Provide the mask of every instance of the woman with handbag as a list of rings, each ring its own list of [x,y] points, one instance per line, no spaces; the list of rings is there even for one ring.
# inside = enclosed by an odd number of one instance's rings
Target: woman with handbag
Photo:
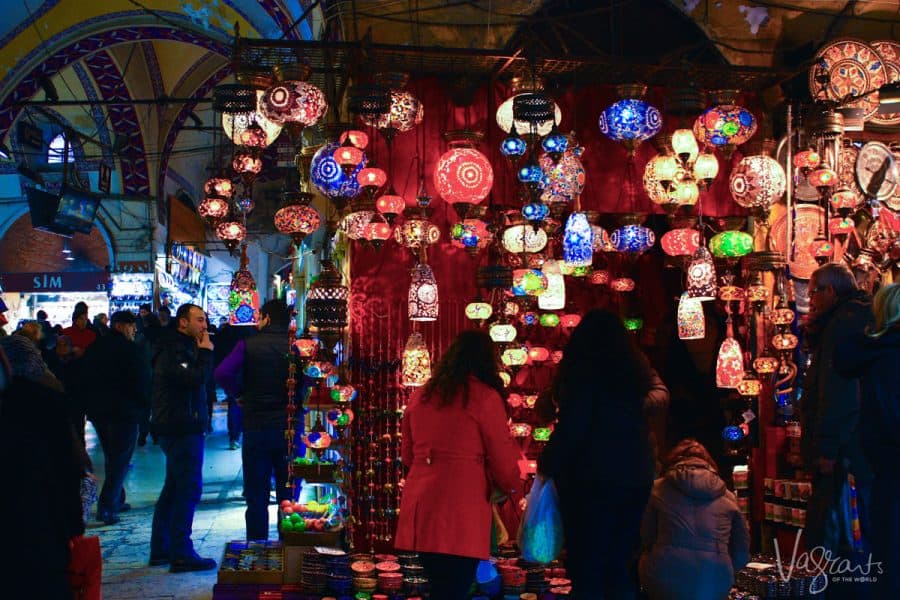
[[[439,361],[429,382],[409,400],[402,422],[402,463],[409,470],[404,483],[395,542],[396,549],[419,552],[431,585],[431,600],[461,600],[467,597],[479,560],[489,558],[492,520],[491,497],[495,487],[508,496],[518,491],[520,484],[518,461],[521,453],[509,432],[503,399],[503,385],[498,373],[495,347],[489,336],[482,331],[465,331],[458,336]]]
[[[650,366],[617,315],[604,310],[593,310],[587,313],[573,332],[564,350],[552,388],[552,394],[558,406],[558,420],[551,438],[538,460],[538,473],[554,479],[558,493],[565,540],[567,570],[572,580],[572,594],[578,598],[636,598],[637,584],[634,568],[640,541],[640,524],[654,474],[654,460],[644,413],[645,399],[653,386]]]

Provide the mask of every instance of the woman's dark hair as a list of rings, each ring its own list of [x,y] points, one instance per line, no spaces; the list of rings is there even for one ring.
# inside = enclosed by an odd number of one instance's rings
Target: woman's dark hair
[[[486,332],[478,330],[468,330],[459,334],[437,363],[431,378],[424,386],[422,398],[425,403],[430,398],[436,398],[438,406],[443,407],[453,404],[457,394],[461,391],[462,405],[466,406],[468,402],[468,376],[474,377],[481,382],[494,389],[501,397],[505,396],[505,390],[497,369],[497,357],[494,343]]]
[[[699,459],[706,463],[709,469],[718,474],[718,470],[715,461],[704,446],[694,438],[687,438],[678,443],[669,453],[666,458],[664,464],[664,469],[667,471],[680,463],[690,459]]]
[[[553,396],[560,407],[564,406],[568,395],[587,389],[597,389],[612,397],[619,397],[626,401],[643,400],[651,386],[651,373],[647,360],[637,347],[632,336],[625,328],[620,318],[609,311],[594,309],[585,314],[582,320],[572,333],[563,353],[552,387]]]

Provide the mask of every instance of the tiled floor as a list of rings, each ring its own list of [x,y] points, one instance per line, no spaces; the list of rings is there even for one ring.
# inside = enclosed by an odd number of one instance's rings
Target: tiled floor
[[[127,499],[134,509],[121,515],[121,522],[111,527],[95,521],[89,523],[87,535],[100,536],[103,559],[103,600],[153,599],[194,600],[210,600],[216,579],[216,570],[198,573],[170,574],[167,567],[147,567],[153,507],[164,480],[164,457],[158,446],[148,442],[147,446],[137,447],[126,483]],[[243,538],[245,534],[240,451],[228,450],[224,404],[217,404],[214,416],[214,433],[206,437],[203,495],[194,520],[193,539],[198,553],[220,560],[226,541]],[[92,428],[88,425],[87,445],[102,484],[103,455]],[[277,539],[273,505],[270,538]]]

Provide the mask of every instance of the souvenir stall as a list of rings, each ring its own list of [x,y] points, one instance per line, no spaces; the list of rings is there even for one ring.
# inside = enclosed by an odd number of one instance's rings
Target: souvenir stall
[[[54,273],[5,273],[0,280],[3,289],[2,298],[8,309],[5,314],[8,321],[6,331],[11,332],[23,321],[36,319],[38,311],[43,310],[47,313],[49,322],[54,325],[58,324],[68,328],[72,323],[72,316],[76,303],[87,302],[89,317],[103,312],[109,314],[110,306],[109,290],[111,286],[110,274],[106,272],[56,272]]]
[[[227,549],[219,584],[262,583],[250,563],[285,583],[282,591],[338,595],[416,597],[428,588],[416,555],[392,553],[403,481],[400,424],[410,393],[429,379],[432,366],[456,334],[471,327],[488,330],[501,355],[511,433],[520,444],[530,489],[541,449],[554,432],[534,411],[540,395],[548,387],[569,336],[587,310],[602,307],[617,313],[673,391],[673,418],[695,418],[749,521],[762,574],[773,539],[785,539],[802,525],[811,484],[796,462],[798,377],[802,375],[801,324],[808,305],[808,279],[817,266],[830,261],[847,263],[868,290],[894,278],[900,258],[897,149],[876,127],[896,127],[899,119],[884,108],[898,101],[893,87],[877,99],[887,74],[862,91],[837,87],[833,54],[859,43],[842,40],[823,46],[809,75],[811,101],[790,101],[773,110],[751,92],[682,85],[604,85],[584,81],[550,92],[539,61],[520,68],[515,77],[457,93],[435,77],[388,73],[360,77],[342,98],[329,98],[309,80],[308,68],[284,47],[243,41],[236,51],[238,65],[254,65],[253,83],[218,86],[214,103],[235,146],[232,165],[241,182],[218,176],[207,181],[200,211],[227,246],[242,250],[242,265],[229,289],[229,315],[235,324],[255,324],[259,300],[244,249],[246,207],[266,149],[284,128],[296,149],[299,176],[289,175],[273,224],[297,244],[324,225],[321,272],[305,294],[305,317],[284,345],[294,358],[286,388],[305,391],[286,413],[294,499],[279,507],[280,545],[245,545]],[[564,564],[523,560],[514,541],[523,505],[509,502],[498,510],[498,535],[495,560],[478,570],[479,597],[567,597]],[[332,108],[322,144],[301,147],[301,130],[324,120],[329,103]],[[748,570],[738,583],[745,588],[762,576]],[[873,42],[871,54],[895,48],[894,42]],[[660,453],[669,448],[660,428]],[[685,372],[678,355],[695,366]],[[216,587],[223,598],[235,589]]]
[[[141,306],[145,304],[153,304],[154,273],[128,272],[121,273],[113,273],[111,277],[110,304],[111,313],[119,311],[129,311],[137,315]]]
[[[191,303],[201,306],[206,282],[206,266],[207,258],[194,247],[175,242],[171,246],[170,251],[166,258],[157,259],[156,272],[159,288],[159,307],[167,306],[173,315],[182,304]]]

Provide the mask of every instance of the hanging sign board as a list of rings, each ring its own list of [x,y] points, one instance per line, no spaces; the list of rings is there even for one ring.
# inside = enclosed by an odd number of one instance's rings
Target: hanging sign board
[[[7,292],[42,293],[77,292],[105,292],[110,289],[110,275],[106,272],[49,272],[47,273],[6,273],[0,274],[3,290]]]

